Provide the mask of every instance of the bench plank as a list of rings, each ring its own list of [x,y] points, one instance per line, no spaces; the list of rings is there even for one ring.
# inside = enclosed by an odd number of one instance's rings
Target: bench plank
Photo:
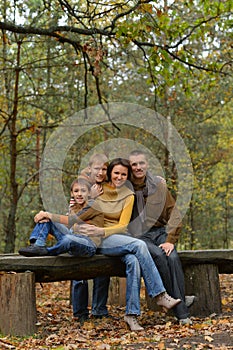
[[[220,275],[221,274],[232,274],[233,272],[233,249],[218,249],[218,250],[211,249],[209,250],[189,250],[179,251],[178,253],[181,260],[183,266],[187,265],[200,264],[214,264],[218,266]]]
[[[26,257],[16,254],[9,254],[5,256],[0,254],[0,271],[12,271],[19,272],[30,271],[35,273],[36,282],[50,282],[77,279],[91,279],[100,276],[114,276],[125,277],[125,266],[122,262],[119,257],[109,257],[102,255],[96,255],[91,258],[81,258],[68,255],[35,257]]]
[[[65,280],[80,279],[91,279],[95,277],[103,275],[108,276],[114,276],[125,277],[125,267],[119,257],[110,257],[102,255],[96,255],[91,258],[84,258],[74,257],[67,254],[56,256],[30,257],[25,257],[18,254],[2,254],[0,257],[0,271],[13,271],[18,272],[31,271],[35,273],[36,282],[49,282]],[[219,269],[219,273],[224,273],[229,274],[233,273],[233,250],[229,250],[187,250],[178,252],[182,263],[183,267],[198,264],[212,264],[217,265]]]

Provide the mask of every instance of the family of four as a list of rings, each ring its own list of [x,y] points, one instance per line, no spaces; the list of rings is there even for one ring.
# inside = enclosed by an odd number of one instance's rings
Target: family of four
[[[181,228],[181,219],[180,214],[175,205],[175,201],[167,188],[165,180],[157,176],[153,176],[148,170],[148,158],[144,151],[137,150],[130,152],[129,159],[117,158],[108,163],[107,157],[102,154],[96,154],[91,157],[89,165],[71,185],[71,201],[68,215],[63,215],[42,211],[35,215],[34,220],[36,224],[30,236],[30,246],[18,250],[21,255],[30,256],[57,255],[68,252],[72,255],[82,257],[90,257],[97,253],[113,256],[119,256],[126,266],[126,310],[124,319],[131,330],[137,331],[144,330],[138,323],[137,318],[140,314],[140,293],[141,277],[143,277],[148,295],[155,300],[157,304],[166,310],[173,309],[175,315],[181,324],[191,324],[187,302],[185,298],[184,277],[181,264],[175,247]],[[109,315],[106,305],[108,296],[109,277],[102,276],[94,279],[93,290],[92,315],[98,318]],[[72,296],[73,314],[82,322],[88,318],[88,281],[73,281],[72,288]],[[56,244],[50,247],[46,247],[46,239],[50,233],[56,238]],[[188,304],[192,303],[194,296],[189,296]]]

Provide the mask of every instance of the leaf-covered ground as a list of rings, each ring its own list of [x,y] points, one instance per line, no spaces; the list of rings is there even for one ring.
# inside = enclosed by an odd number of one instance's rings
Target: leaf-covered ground
[[[69,300],[70,290],[70,282],[59,282],[43,284],[44,285],[37,284],[38,332],[33,336],[26,338],[4,336],[0,337],[0,349],[30,349],[37,350],[41,349],[72,350],[77,349],[114,350],[147,349],[171,350],[174,349],[216,349],[220,350],[233,349],[233,275],[220,275],[223,310],[222,315],[212,315],[207,318],[193,318],[193,326],[179,326],[173,316],[157,312],[153,312],[146,309],[146,305],[142,305],[142,314],[140,318],[140,322],[145,328],[145,330],[137,333],[129,331],[123,321],[124,309],[116,306],[108,306],[112,319],[92,320],[88,321],[81,328],[72,316],[72,311]]]

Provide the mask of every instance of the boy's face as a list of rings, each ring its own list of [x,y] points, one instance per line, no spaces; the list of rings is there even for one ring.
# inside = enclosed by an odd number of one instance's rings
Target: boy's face
[[[71,193],[71,195],[74,199],[77,204],[83,205],[88,201],[89,191],[87,186],[83,184],[81,184],[75,183],[73,187]]]
[[[89,167],[90,171],[90,179],[93,184],[97,183],[101,183],[106,180],[107,170],[107,165],[104,164],[99,162],[95,162]]]

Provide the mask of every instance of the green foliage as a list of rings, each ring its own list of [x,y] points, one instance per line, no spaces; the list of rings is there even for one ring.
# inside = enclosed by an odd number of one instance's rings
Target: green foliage
[[[12,139],[16,136],[16,171],[14,180],[17,184],[17,211],[14,219],[17,227],[16,248],[27,240],[35,212],[41,208],[37,171],[44,146],[50,135],[63,120],[85,107],[108,101],[129,102],[136,103],[155,109],[166,118],[170,118],[189,149],[194,168],[195,182],[190,210],[184,219],[184,226],[180,243],[183,247],[192,248],[231,247],[233,239],[231,230],[232,224],[232,150],[233,146],[232,131],[232,57],[231,46],[232,24],[232,3],[228,1],[174,1],[164,8],[162,3],[153,1],[136,6],[136,1],[107,1],[97,4],[81,0],[64,2],[57,1],[21,0],[16,2],[11,1],[1,4],[0,21],[10,21],[12,25],[20,25],[25,28],[24,32],[2,29],[2,39],[0,45],[1,94],[0,99],[1,136],[0,145],[0,196],[1,220],[0,228],[1,248],[3,252],[7,220],[11,214],[13,199],[11,174],[12,166]],[[164,169],[168,184],[175,194],[178,190],[175,167],[166,150],[157,140],[136,128],[120,125],[120,132],[111,125],[105,130],[97,127],[83,136],[71,147],[64,165],[64,188],[69,186],[70,178],[76,176],[83,158],[97,145],[104,141],[119,137],[134,140],[148,148],[158,157]],[[12,132],[12,115],[16,109],[16,132]],[[16,92],[16,79],[19,71],[19,88]]]

